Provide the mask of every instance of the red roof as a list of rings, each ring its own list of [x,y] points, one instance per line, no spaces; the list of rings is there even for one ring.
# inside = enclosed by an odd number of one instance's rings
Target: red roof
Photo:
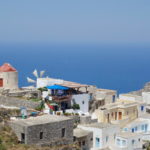
[[[1,66],[0,67],[0,72],[16,72],[17,70],[9,64],[7,63],[6,63]]]

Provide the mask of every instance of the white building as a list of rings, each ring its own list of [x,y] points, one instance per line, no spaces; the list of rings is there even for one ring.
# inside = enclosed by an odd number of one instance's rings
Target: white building
[[[133,150],[142,148],[142,142],[141,135],[137,133],[126,132],[122,132],[118,134],[117,133],[115,140],[115,146],[111,149],[114,150]]]
[[[141,117],[136,119],[130,123],[123,127],[122,131],[124,132],[139,133],[142,135],[142,139],[145,140],[149,140],[150,138],[150,115],[148,114],[146,114],[142,116]]]
[[[115,142],[115,138],[118,132],[119,134],[120,130],[119,126],[111,124],[105,123],[91,123],[93,124],[82,125],[78,125],[78,128],[80,128],[84,130],[91,131],[93,132],[93,145],[91,149],[92,150],[98,150],[104,148],[111,147],[113,142]]]
[[[84,113],[88,113],[89,111],[89,107],[90,95],[85,93],[86,94],[82,94],[72,95],[72,97],[71,102],[73,106],[74,103],[79,104],[80,108],[79,111],[83,112]]]
[[[150,104],[150,92],[142,92],[143,101],[148,104]]]
[[[143,102],[143,100],[142,96],[131,94],[130,94],[126,93],[128,94],[119,94],[119,99],[130,100],[132,101]]]

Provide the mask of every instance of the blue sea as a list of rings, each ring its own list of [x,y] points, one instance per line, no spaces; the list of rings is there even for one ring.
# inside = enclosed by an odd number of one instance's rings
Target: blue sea
[[[119,91],[117,93],[123,93],[135,90],[141,89],[146,82],[150,81],[150,45],[136,45],[132,44],[128,45],[85,45],[39,45],[25,45],[21,44],[15,45],[8,45],[0,44],[0,64],[1,66],[4,62],[8,62],[14,66],[18,70],[19,74],[19,83],[20,87],[29,85],[26,80],[26,76],[33,77],[32,73],[35,68],[40,71],[41,70],[47,70],[45,75],[54,78],[59,78],[63,79],[77,82],[85,84],[95,85],[100,88],[114,89]]]

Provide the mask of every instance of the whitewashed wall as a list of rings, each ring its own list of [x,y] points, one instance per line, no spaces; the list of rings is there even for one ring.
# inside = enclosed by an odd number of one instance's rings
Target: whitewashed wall
[[[71,102],[72,106],[74,103],[75,101],[75,103],[80,105],[80,111],[84,112],[82,113],[87,113],[89,110],[89,102],[90,98],[89,94],[76,94],[78,95],[73,95],[72,98]]]
[[[104,128],[106,127],[102,128],[96,128],[95,126],[95,128],[91,126],[92,127],[88,127],[80,125],[78,127],[88,131],[92,131],[93,133],[93,146],[92,150],[99,150],[99,149],[108,147],[112,145],[114,145],[115,139],[115,135],[116,135],[120,132],[120,128],[117,126],[111,126]],[[100,146],[98,149],[96,146],[96,138],[100,138]],[[108,141],[106,141],[106,137],[108,136]]]
[[[143,101],[148,104],[150,104],[150,92],[142,92]]]
[[[119,99],[126,100],[136,101],[134,100],[138,101],[142,101],[142,96],[135,95],[129,94],[119,94]]]

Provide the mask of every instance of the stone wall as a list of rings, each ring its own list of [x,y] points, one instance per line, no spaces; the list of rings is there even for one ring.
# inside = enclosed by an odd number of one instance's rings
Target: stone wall
[[[10,97],[4,96],[0,96],[0,105],[9,106],[18,107],[22,107],[22,106],[26,107],[30,109],[33,109],[37,107],[40,103],[41,102],[35,102],[27,100],[25,100],[17,98]]]

